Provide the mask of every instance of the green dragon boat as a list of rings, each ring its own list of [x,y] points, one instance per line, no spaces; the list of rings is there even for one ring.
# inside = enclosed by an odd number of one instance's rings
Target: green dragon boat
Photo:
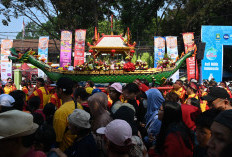
[[[184,61],[194,53],[193,51],[189,52],[181,57],[180,59],[176,61],[175,66],[170,68],[166,68],[160,69],[156,68],[145,70],[136,70],[132,72],[126,72],[123,70],[114,70],[102,71],[104,70],[96,71],[94,70],[90,71],[62,70],[56,69],[50,65],[44,62],[37,59],[39,57],[31,50],[30,50],[24,53],[20,53],[16,52],[15,48],[11,48],[10,50],[12,56],[8,56],[10,57],[8,58],[14,62],[29,63],[35,66],[40,69],[53,81],[57,81],[59,78],[64,77],[68,77],[77,82],[91,80],[96,83],[102,83],[117,82],[128,83],[132,82],[136,79],[145,79],[149,82],[155,81],[158,84],[162,84],[165,80],[171,76],[180,68]]]

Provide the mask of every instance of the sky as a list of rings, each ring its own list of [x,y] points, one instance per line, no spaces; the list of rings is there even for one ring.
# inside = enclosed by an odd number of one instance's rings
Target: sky
[[[12,18],[11,21],[8,26],[4,26],[2,23],[2,19],[5,19],[3,14],[2,16],[0,13],[0,44],[2,39],[16,39],[17,34],[22,31],[23,19],[25,24],[31,21],[30,20],[30,19],[26,17],[22,17],[22,16],[17,18],[16,20],[16,18]],[[34,8],[34,12],[40,16],[43,16],[39,13],[38,13]],[[160,11],[159,10],[158,15],[161,15],[162,13],[162,11]],[[43,22],[46,22],[44,19]]]

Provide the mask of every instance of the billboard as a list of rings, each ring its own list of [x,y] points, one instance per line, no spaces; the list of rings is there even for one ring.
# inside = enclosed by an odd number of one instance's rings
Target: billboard
[[[48,58],[48,49],[49,37],[47,36],[43,36],[39,38],[38,53],[38,55],[40,55],[39,59],[43,59],[45,63],[47,62]],[[38,77],[40,77],[44,78],[45,76],[45,74],[42,70],[38,69]]]
[[[75,45],[74,60],[74,68],[76,65],[80,65],[84,64],[84,58],[85,46],[86,30],[80,29],[79,29],[75,31]]]
[[[158,61],[161,59],[163,59],[165,52],[165,38],[163,37],[154,37],[154,66],[156,69]]]
[[[61,41],[60,56],[60,67],[63,67],[68,64],[71,65],[71,60],[72,44],[72,32],[70,31],[62,31],[61,34]]]
[[[202,79],[207,79],[211,80],[213,78],[218,82],[222,81],[223,71],[223,45],[232,45],[232,26],[202,26],[201,31],[201,36],[202,42],[206,43],[205,49],[204,58],[202,61]]]

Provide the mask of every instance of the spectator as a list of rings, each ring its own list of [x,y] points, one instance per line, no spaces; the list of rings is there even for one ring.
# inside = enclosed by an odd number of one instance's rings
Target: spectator
[[[15,99],[11,96],[7,94],[1,94],[0,97],[0,113],[3,112],[10,111],[8,110],[12,110],[15,108],[13,108],[15,101]]]
[[[93,89],[94,85],[94,82],[89,80],[89,81],[86,82],[85,88],[87,93],[91,95],[94,88]]]
[[[196,136],[198,145],[194,148],[193,155],[195,157],[205,157],[207,154],[207,144],[211,136],[211,132],[210,127],[212,125],[213,121],[215,118],[220,112],[220,110],[212,109],[211,109],[202,113],[197,117],[195,121],[196,125]]]
[[[208,102],[208,106],[211,108],[215,108],[221,110],[228,110],[232,109],[232,107],[230,103],[230,96],[227,91],[223,88],[219,87],[212,87],[209,92],[207,96],[202,97],[202,99],[206,100]]]
[[[181,101],[182,104],[184,101],[185,96],[186,92],[184,88],[183,87],[183,81],[181,80],[177,80],[173,85],[173,87],[172,92],[176,93],[179,97]]]
[[[71,79],[64,77],[63,77],[59,79],[56,84],[57,85],[56,90],[58,96],[62,101],[62,106],[57,110],[56,111],[54,117],[53,126],[56,133],[56,141],[59,148],[63,151],[69,147],[73,142],[75,138],[75,135],[71,135],[70,130],[66,130],[67,126],[68,128],[68,123],[67,119],[70,114],[75,110],[73,109],[82,109],[82,106],[79,104],[75,104],[72,98],[73,88],[73,82]]]
[[[69,157],[98,157],[97,147],[92,134],[91,133],[91,126],[89,122],[90,118],[90,114],[83,110],[77,109],[68,117],[69,127],[70,131],[71,129],[71,133],[77,135],[77,137],[74,142],[64,153]],[[55,149],[58,155],[62,155],[63,153],[62,154],[59,150]]]
[[[148,89],[150,90],[146,91],[147,99],[147,112],[145,116],[146,122],[146,126],[145,126],[147,130],[148,135],[149,136],[145,137],[145,142],[148,147],[155,144],[156,142],[156,137],[159,133],[161,125],[161,121],[158,118],[158,113],[159,109],[164,101],[165,101],[161,93],[158,89]]]
[[[97,131],[98,134],[104,134],[107,140],[106,145],[107,145],[106,147],[108,151],[108,156],[111,157],[116,157],[114,156],[121,157],[129,157],[129,153],[133,145],[132,142],[131,137],[132,139],[132,130],[130,126],[126,121],[117,119],[108,124],[106,127],[100,128]]]
[[[48,103],[49,99],[49,94],[48,90],[43,86],[45,86],[45,82],[43,78],[37,78],[36,83],[36,87],[37,89],[29,96],[28,100],[35,96],[39,96],[40,100],[40,107],[38,108],[43,109],[44,106]]]
[[[156,151],[152,153],[153,150],[150,150],[150,155],[153,156],[171,157],[172,156],[181,157],[192,156],[193,154],[193,134],[190,129],[188,129],[185,125],[182,120],[182,114],[181,107],[178,103],[170,102],[165,102],[161,107],[159,113],[158,112],[158,117],[162,122],[161,128],[157,140]]]
[[[192,82],[190,82],[187,86],[187,93],[188,97],[185,101],[186,104],[188,100],[188,99],[193,98],[199,99],[198,98],[197,94],[198,88],[198,87],[196,83]]]
[[[18,110],[23,111],[24,106],[25,108],[26,97],[25,93],[23,91],[19,90],[16,90],[9,93],[9,95],[10,95],[15,99],[14,108]]]
[[[122,104],[121,100],[120,102],[120,97],[122,93],[122,85],[119,83],[113,83],[113,84],[109,86],[109,96],[112,101],[112,105],[110,109],[111,113],[115,112],[116,110],[114,106],[117,104]]]
[[[29,111],[33,114],[34,113],[42,114],[41,115],[43,118],[44,121],[46,119],[44,114],[42,110],[40,108],[39,110],[40,102],[41,102],[39,97],[37,96],[35,96],[31,98],[28,102],[28,107]]]
[[[4,88],[4,93],[7,94],[8,94],[13,91],[17,90],[16,86],[14,84],[12,79],[11,78],[7,78],[7,82]]]
[[[214,119],[214,121],[211,126],[211,136],[208,143],[208,149],[207,151],[208,157],[217,157],[224,152],[221,152],[229,145],[232,143],[232,110],[227,110],[222,112]]]
[[[53,119],[56,109],[55,105],[51,103],[49,103],[45,105],[43,111],[43,112],[45,116],[46,122],[47,124],[53,126]]]
[[[76,88],[74,92],[74,99],[75,103],[79,103],[83,108],[83,109],[89,113],[90,113],[90,111],[89,106],[87,101],[90,95],[90,94],[87,93],[85,89],[86,88],[80,87],[78,88]]]
[[[34,138],[34,134],[38,127],[38,125],[34,123],[33,124],[33,119],[32,115],[21,111],[16,110],[12,110],[0,114],[0,156],[3,157],[46,157],[46,156],[43,152],[39,151],[35,151],[33,148]]]
[[[179,96],[174,92],[171,92],[167,93],[165,97],[165,101],[171,101],[172,102],[181,103],[180,100]]]
[[[107,110],[108,99],[106,94],[102,92],[98,93],[96,93],[88,98],[88,102],[90,109],[91,114],[93,119],[91,126],[92,126],[92,130],[95,132],[98,128],[103,127],[105,127],[111,120],[110,114]]]

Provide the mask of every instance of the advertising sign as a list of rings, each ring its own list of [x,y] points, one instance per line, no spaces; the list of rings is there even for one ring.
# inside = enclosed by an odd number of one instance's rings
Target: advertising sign
[[[193,57],[190,57],[186,59],[187,71],[187,77],[189,82],[191,78],[199,80],[198,79],[198,67],[197,63],[195,59],[197,58]]]
[[[204,56],[204,58],[202,61],[202,79],[206,79],[210,80],[213,78],[218,82],[222,81],[223,71],[223,45],[232,45],[232,26],[202,26],[201,31],[201,36],[202,42],[205,42],[206,44]]]
[[[165,51],[165,38],[163,37],[154,37],[154,66],[156,69],[158,61],[164,57]]]
[[[177,41],[177,37],[175,36],[167,36],[166,39],[167,51],[167,55],[170,56],[173,61],[175,61],[178,56],[178,52]],[[170,77],[173,79],[173,83],[174,82],[179,79],[179,70],[178,70]]]
[[[184,44],[185,48],[185,53],[188,53],[186,52],[191,51],[194,46],[195,42],[194,44],[194,33],[192,32],[188,32],[186,33],[182,33],[183,37]]]
[[[48,49],[49,37],[47,36],[43,36],[39,38],[38,53],[38,55],[40,55],[39,59],[43,59],[45,63],[46,61],[47,63],[48,57]],[[45,74],[42,70],[38,69],[38,77],[40,77],[44,78],[45,76]]]
[[[68,64],[71,65],[71,60],[72,44],[72,32],[70,31],[62,31],[61,34],[61,42],[60,57],[60,67],[63,67]]]
[[[80,29],[79,29],[75,31],[75,45],[74,60],[74,68],[76,65],[80,65],[84,64],[84,58],[85,46],[86,30]]]
[[[10,56],[10,50],[8,49],[12,48],[13,44],[13,40],[11,40],[5,39],[1,41],[1,80],[5,83],[7,82],[7,78],[12,78],[12,61],[8,59],[9,54]]]

